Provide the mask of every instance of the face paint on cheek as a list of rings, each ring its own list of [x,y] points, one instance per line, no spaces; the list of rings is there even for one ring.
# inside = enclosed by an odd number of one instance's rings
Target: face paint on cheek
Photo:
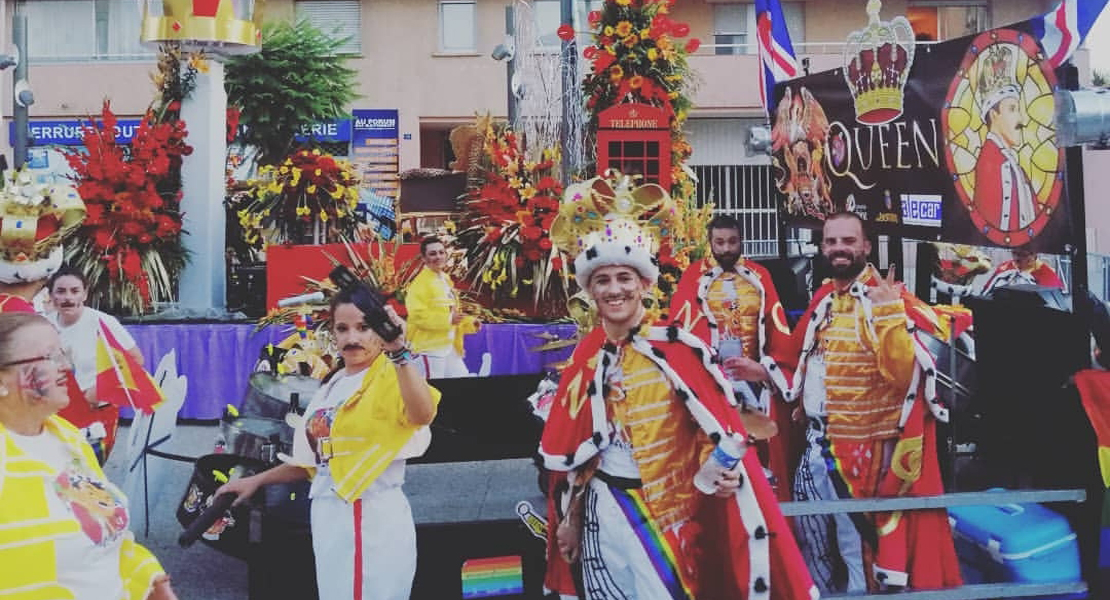
[[[29,364],[20,366],[18,381],[20,388],[25,396],[34,401],[43,401],[47,394],[49,382],[47,370],[39,364]]]

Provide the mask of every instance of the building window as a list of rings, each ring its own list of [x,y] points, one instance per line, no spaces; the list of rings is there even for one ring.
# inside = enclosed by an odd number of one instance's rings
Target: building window
[[[153,51],[142,47],[139,38],[142,5],[134,0],[36,0],[19,2],[16,10],[27,17],[28,52],[30,60],[67,61],[141,59],[153,56]]]
[[[476,0],[439,0],[439,27],[440,31],[439,50],[444,53],[476,53]]]
[[[719,55],[742,54],[754,54],[758,52],[756,44],[756,19],[754,3],[714,4],[714,52]],[[805,2],[782,2],[783,15],[793,44],[798,51],[797,45],[804,41],[805,23]]]
[[[971,35],[991,28],[989,7],[986,2],[966,2],[962,3],[944,2],[912,2],[906,10],[906,15],[919,41],[941,41]]]
[[[562,23],[561,0],[534,0],[532,4],[536,42],[539,47],[543,49],[557,50],[561,48],[561,41],[556,33]],[[590,39],[585,34],[590,32],[588,17],[590,11],[601,10],[605,0],[575,0],[572,18],[574,30],[582,37],[578,40],[580,44],[589,43]]]
[[[296,18],[306,20],[319,30],[334,38],[345,40],[344,44],[338,48],[338,54],[361,54],[361,9],[359,0],[295,0],[295,12]]]

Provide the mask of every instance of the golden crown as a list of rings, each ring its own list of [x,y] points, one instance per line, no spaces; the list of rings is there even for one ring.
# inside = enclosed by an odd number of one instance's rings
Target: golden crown
[[[857,121],[864,124],[881,124],[889,122],[900,116],[903,110],[904,88],[914,57],[915,45],[913,29],[906,17],[899,16],[888,22],[880,21],[881,0],[869,0],[866,7],[869,17],[869,24],[863,29],[852,32],[848,37],[844,52],[844,76],[855,103]]]
[[[975,88],[979,98],[980,115],[984,115],[1000,101],[1007,97],[1019,97],[1020,91],[1016,80],[1015,65],[1016,52],[1012,46],[995,43],[987,47],[978,60],[978,75]]]
[[[258,50],[261,38],[262,0],[249,0],[243,3],[232,0],[143,0],[144,6],[140,38],[144,44],[156,45],[168,42],[179,42],[195,48],[223,54],[247,54]]]
[[[676,206],[667,191],[657,184],[633,185],[631,177],[609,170],[604,176],[567,186],[558,214],[552,224],[550,237],[560,250],[574,256],[574,272],[581,288],[585,289],[591,273],[599,266],[624,265],[633,267],[643,276],[653,281],[658,277],[658,261],[656,255],[661,240],[671,235],[676,216]]]

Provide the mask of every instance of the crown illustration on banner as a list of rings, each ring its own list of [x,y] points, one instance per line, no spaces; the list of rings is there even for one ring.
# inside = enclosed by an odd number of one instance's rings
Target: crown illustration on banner
[[[1020,89],[1017,83],[1015,70],[1016,60],[1016,54],[1012,47],[1000,44],[993,44],[986,49],[977,61],[979,70],[975,88],[979,99],[980,115],[984,116],[1003,99],[1008,97],[1017,98],[1020,94]]]
[[[574,256],[573,269],[580,288],[586,289],[591,273],[600,266],[623,265],[633,267],[643,276],[654,282],[659,274],[657,254],[660,242],[671,235],[676,216],[676,206],[667,191],[657,184],[634,185],[631,177],[609,169],[603,176],[567,186],[558,214],[552,223],[550,237],[561,251]]]
[[[0,191],[0,283],[18,283],[46,279],[60,267],[63,258],[62,241],[75,231],[85,218],[86,207],[73,186],[38,184],[29,172],[15,171],[5,176],[5,185]]]
[[[143,12],[140,39],[144,45],[153,46],[168,42],[178,42],[195,49],[201,49],[218,54],[248,54],[259,50],[261,36],[262,0],[247,1],[227,0],[143,0]]]
[[[890,122],[902,114],[904,99],[904,88],[914,58],[915,40],[912,26],[905,17],[899,16],[888,22],[880,21],[879,15],[881,0],[869,0],[866,7],[870,22],[864,29],[855,31],[848,36],[844,52],[844,76],[854,101],[857,121],[863,124],[876,125]]]

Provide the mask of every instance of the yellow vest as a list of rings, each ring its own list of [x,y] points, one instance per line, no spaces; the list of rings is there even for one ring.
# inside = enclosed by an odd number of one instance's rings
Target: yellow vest
[[[420,426],[410,423],[407,418],[395,367],[382,352],[367,370],[360,387],[337,411],[330,435],[333,453],[329,463],[337,495],[350,503],[358,498],[389,465],[400,450]],[[436,388],[429,386],[434,406],[438,406],[441,394]]]
[[[54,493],[47,489],[44,474],[52,471],[46,464],[24,453],[16,444],[4,427],[0,425],[0,561],[4,574],[0,581],[0,600],[60,600],[73,598],[72,593],[57,583],[57,564],[53,542],[56,538],[80,532],[80,526],[75,519],[50,516],[46,494]],[[144,600],[150,591],[153,580],[164,572],[159,563],[149,551],[135,542],[131,533],[127,532],[122,543],[120,561],[120,575],[124,583],[125,600]],[[91,448],[77,429],[59,417],[53,415],[45,423],[46,428],[69,446],[78,448],[84,467],[100,478],[106,479]]]

